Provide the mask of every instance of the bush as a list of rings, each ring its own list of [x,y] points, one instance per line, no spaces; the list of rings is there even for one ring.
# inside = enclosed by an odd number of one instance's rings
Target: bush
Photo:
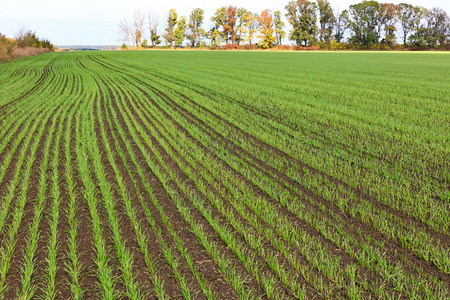
[[[220,46],[212,45],[210,47],[209,45],[209,50],[223,50]]]
[[[254,50],[258,49],[258,46],[255,44],[243,44],[245,45],[241,45],[240,44],[239,49],[246,50]]]
[[[223,51],[224,50],[234,50],[239,48],[240,47],[236,44],[232,44],[228,43],[222,46]]]
[[[314,51],[318,49],[316,46],[301,46],[296,45],[292,46],[292,49],[298,51]]]
[[[54,46],[49,40],[45,39],[39,39],[33,31],[29,30],[21,29],[14,39],[8,38],[4,35],[0,33],[0,61],[8,61],[15,58],[23,57],[31,55],[36,55],[47,52],[54,51]]]
[[[22,48],[23,47],[17,47],[12,50],[12,56],[13,58],[17,58],[29,56],[38,56],[36,55],[43,53],[47,53],[51,51],[47,48],[26,47]]]
[[[292,46],[288,45],[279,45],[274,48],[277,50],[287,51],[292,50]]]

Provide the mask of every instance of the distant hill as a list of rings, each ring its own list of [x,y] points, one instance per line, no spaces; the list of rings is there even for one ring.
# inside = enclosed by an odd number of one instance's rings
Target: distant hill
[[[115,50],[121,46],[111,45],[57,45],[56,47],[61,50],[64,51],[81,51],[100,50]]]

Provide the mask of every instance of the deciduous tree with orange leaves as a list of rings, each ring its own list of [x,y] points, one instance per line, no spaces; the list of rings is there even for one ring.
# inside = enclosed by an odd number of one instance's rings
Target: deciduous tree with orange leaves
[[[223,24],[224,33],[226,33],[227,37],[227,42],[230,41],[234,44],[236,43],[236,32],[235,28],[237,19],[237,7],[232,6],[228,6],[226,9],[226,21],[224,25]]]
[[[384,26],[385,36],[382,42],[389,44],[394,44],[396,40],[395,30],[397,31],[396,25],[400,19],[402,10],[401,6],[391,3],[381,3],[379,10],[379,19],[382,26]]]
[[[260,44],[263,49],[265,49],[272,48],[276,42],[276,37],[272,34],[274,34],[274,24],[272,11],[269,9],[265,10],[264,10],[258,18],[258,25],[259,33],[261,33],[257,37],[261,39]]]

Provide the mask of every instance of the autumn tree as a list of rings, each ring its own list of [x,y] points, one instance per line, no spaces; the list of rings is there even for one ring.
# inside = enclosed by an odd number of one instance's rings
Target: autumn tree
[[[272,34],[274,34],[274,25],[272,11],[268,9],[264,10],[258,18],[258,25],[259,33],[261,33],[257,37],[261,39],[259,44],[260,44],[263,49],[265,49],[272,48],[276,42],[276,37]]]
[[[143,13],[139,11],[135,11],[133,14],[134,36],[136,46],[140,48],[144,34],[144,32],[145,18]]]
[[[186,37],[187,22],[187,18],[185,16],[181,16],[177,23],[177,25],[174,31],[174,36],[175,46],[177,47],[181,47],[181,46],[184,41]]]
[[[158,36],[159,17],[158,15],[153,13],[149,13],[148,16],[148,22],[150,35],[150,39],[152,48],[156,47],[157,45],[161,43],[160,38],[159,34]]]
[[[167,21],[167,26],[165,30],[167,32],[163,35],[168,44],[169,44],[170,48],[173,48],[173,43],[175,39],[175,28],[177,24],[177,13],[175,9],[170,9]]]
[[[257,33],[258,23],[258,14],[250,13],[247,14],[247,15],[243,17],[243,36],[245,36],[244,42],[247,43],[251,44],[253,43],[253,39],[256,33]]]
[[[319,33],[319,40],[322,42],[329,43],[331,39],[334,25],[336,21],[334,14],[329,1],[327,0],[317,0],[317,4],[319,13],[319,22],[320,26]]]
[[[392,3],[384,3],[380,5],[379,12],[379,19],[381,24],[384,28],[385,36],[383,42],[387,44],[391,44],[391,45],[395,43],[396,39],[395,31],[397,31],[396,25],[400,19],[402,8],[399,6]]]
[[[132,27],[126,18],[124,18],[120,21],[119,26],[119,31],[122,37],[121,39],[124,43],[127,42],[129,47],[133,44],[134,46],[135,41],[134,37],[134,33]]]
[[[284,22],[281,19],[281,12],[279,11],[275,11],[273,12],[273,16],[275,31],[276,43],[279,47],[280,44],[281,46],[282,40],[285,36],[284,26],[285,26]]]
[[[42,47],[43,41],[40,40],[34,31],[31,30],[24,27],[23,27],[19,30],[20,31],[16,33],[14,38],[16,46],[20,48],[32,47],[36,47],[37,48]]]
[[[227,35],[223,29],[223,27],[226,23],[226,7],[221,7],[216,10],[215,14],[211,17],[211,21],[214,25],[212,29],[211,27],[210,34],[210,39],[212,35],[213,37],[214,35],[214,43],[217,43],[217,41],[222,40],[227,40],[228,36]]]
[[[187,37],[190,42],[190,44],[192,48],[195,46],[199,47],[200,45],[201,38],[205,33],[203,29],[201,28],[203,23],[204,15],[204,11],[199,8],[195,8],[191,13],[189,19],[188,30]]]
[[[240,45],[243,40],[245,40],[244,37],[246,30],[245,26],[246,24],[245,20],[247,16],[251,14],[251,12],[244,8],[238,8],[237,13],[237,17],[235,29],[236,35],[236,45]]]
[[[286,16],[289,22],[293,28],[290,32],[289,37],[290,40],[295,41],[297,45],[310,45],[315,44],[316,40],[317,24],[317,17],[316,15],[317,5],[313,2],[306,0],[298,0],[296,1],[290,1],[286,7],[287,12]]]
[[[232,6],[228,6],[226,9],[226,17],[224,25],[223,23],[223,27],[224,33],[226,34],[227,44],[230,40],[232,44],[236,43],[236,32],[235,28],[237,20],[237,7]]]
[[[248,18],[251,13],[244,8],[239,8],[232,6],[228,6],[226,7],[222,7],[216,10],[216,12],[211,18],[211,20],[214,24],[214,28],[211,29],[210,34],[215,32],[216,30],[221,33],[221,38],[225,40],[227,43],[240,44],[244,37],[247,33],[247,24]],[[215,37],[217,40],[217,33],[215,33]]]
[[[1,33],[0,34],[0,61],[5,61],[9,59],[9,56],[7,46],[7,39],[5,35]]]
[[[216,26],[212,26],[208,34],[208,37],[210,41],[210,45],[213,46],[220,46],[223,41],[224,41],[223,34]]]

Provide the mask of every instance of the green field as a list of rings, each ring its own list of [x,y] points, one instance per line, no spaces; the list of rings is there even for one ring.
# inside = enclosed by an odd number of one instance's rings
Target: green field
[[[46,54],[17,60],[0,66],[0,298],[91,299],[131,298],[244,299],[272,298],[329,299],[449,299],[450,293],[450,53],[326,52],[100,51]]]

